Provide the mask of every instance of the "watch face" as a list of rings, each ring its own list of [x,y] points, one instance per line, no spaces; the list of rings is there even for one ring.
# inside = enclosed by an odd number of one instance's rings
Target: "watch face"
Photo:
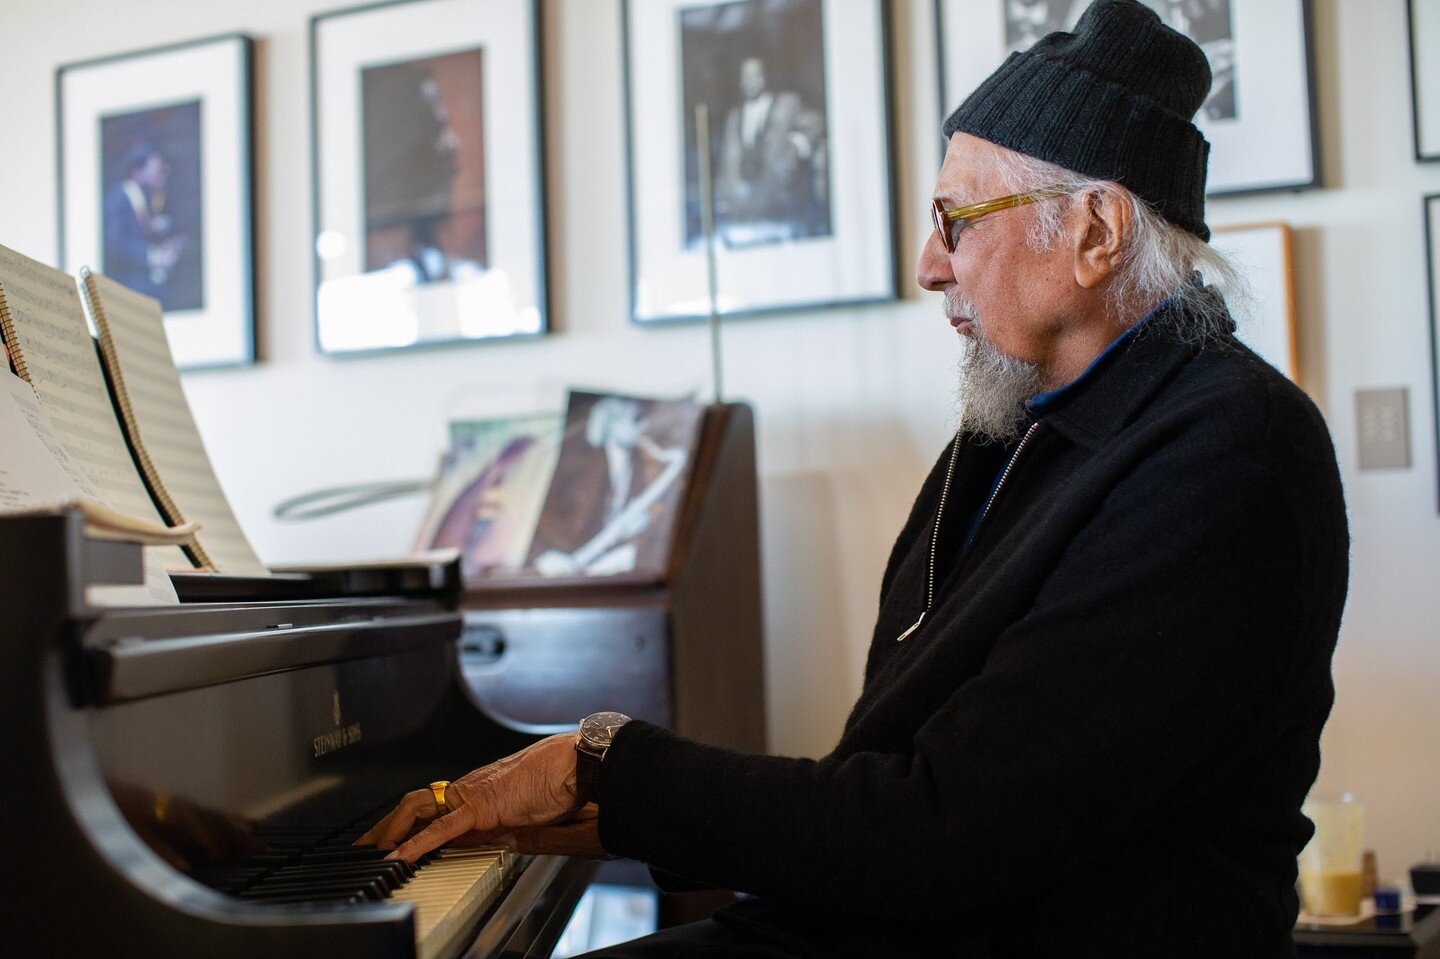
[[[599,712],[586,717],[580,724],[580,733],[587,743],[599,747],[607,747],[611,744],[615,731],[630,721],[630,717],[617,712]]]

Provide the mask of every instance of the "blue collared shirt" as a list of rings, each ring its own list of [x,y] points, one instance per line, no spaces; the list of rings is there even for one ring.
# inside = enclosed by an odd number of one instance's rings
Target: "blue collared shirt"
[[[1055,389],[1037,394],[1025,402],[1032,421],[1036,421],[1064,407],[1093,376],[1094,372],[1120,351],[1138,332],[1141,327],[1154,315],[1171,304],[1173,297],[1163,301],[1118,336],[1088,364],[1084,371],[1072,381]]]

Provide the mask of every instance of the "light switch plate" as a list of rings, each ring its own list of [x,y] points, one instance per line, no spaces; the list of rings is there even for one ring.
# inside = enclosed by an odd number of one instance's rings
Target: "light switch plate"
[[[1366,470],[1407,468],[1411,466],[1408,415],[1408,389],[1404,387],[1356,390],[1356,408],[1359,457],[1359,469]]]

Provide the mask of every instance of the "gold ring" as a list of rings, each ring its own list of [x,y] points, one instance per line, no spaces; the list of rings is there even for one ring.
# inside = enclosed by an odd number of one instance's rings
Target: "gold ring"
[[[449,781],[437,781],[429,784],[429,788],[431,792],[439,814],[443,814],[447,812],[448,808],[446,800],[446,790],[449,785]]]

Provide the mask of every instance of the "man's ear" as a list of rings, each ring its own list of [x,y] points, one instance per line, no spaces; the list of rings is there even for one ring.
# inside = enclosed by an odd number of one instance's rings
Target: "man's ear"
[[[1074,199],[1072,233],[1075,255],[1074,262],[1075,280],[1084,289],[1093,289],[1112,277],[1121,266],[1133,225],[1131,205],[1118,193],[1110,190],[1086,190]]]

